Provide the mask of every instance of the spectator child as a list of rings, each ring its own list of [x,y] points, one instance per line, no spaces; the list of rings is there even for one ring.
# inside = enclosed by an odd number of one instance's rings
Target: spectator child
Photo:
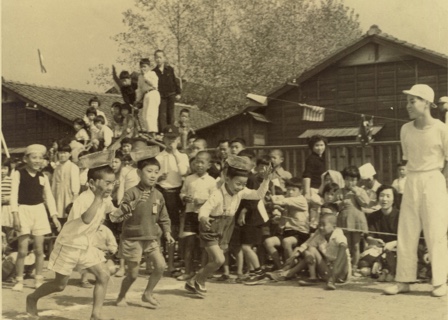
[[[113,138],[118,138],[123,135],[124,118],[121,112],[121,108],[122,104],[118,102],[114,102],[111,107],[113,122],[113,123],[111,127],[113,134]]]
[[[103,265],[104,257],[102,252],[91,244],[95,234],[107,214],[116,210],[109,198],[115,183],[115,177],[113,171],[108,165],[104,165],[104,161],[94,155],[89,158],[91,168],[88,173],[89,189],[82,193],[74,202],[66,223],[56,239],[55,246],[50,256],[48,268],[55,272],[55,279],[50,282],[46,282],[31,294],[27,296],[26,305],[26,312],[33,316],[37,316],[37,304],[39,299],[56,292],[64,291],[73,269],[85,269],[95,275],[96,281],[93,293],[93,307],[90,319],[101,319],[102,306],[106,295],[109,273]]]
[[[147,256],[147,260],[154,265],[154,270],[149,278],[147,286],[141,298],[145,306],[154,309],[158,308],[160,305],[153,295],[153,290],[161,278],[165,267],[165,261],[159,247],[159,230],[162,229],[164,237],[169,244],[173,244],[174,240],[171,235],[170,220],[166,208],[164,199],[162,195],[155,187],[160,170],[160,165],[155,156],[158,152],[158,147],[148,149],[148,153],[140,156],[137,163],[140,179],[140,183],[136,186],[126,191],[118,212],[111,215],[111,220],[117,222],[123,221],[122,231],[121,256],[125,259],[127,267],[127,272],[126,276],[123,280],[118,297],[116,301],[116,306],[127,306],[125,296],[132,285],[138,277],[140,263],[143,254]]]
[[[188,155],[190,159],[194,158],[198,153],[199,152],[204,150],[207,149],[207,143],[205,139],[200,138],[196,138],[190,147],[190,151],[189,155]]]
[[[132,149],[132,140],[129,138],[124,138],[121,142],[121,151],[123,155],[129,155]]]
[[[97,138],[99,130],[97,128],[94,123],[94,120],[97,116],[97,110],[93,107],[89,107],[86,111],[86,115],[83,120],[84,120],[85,123],[90,136],[90,140]]]
[[[141,103],[143,105],[141,114],[141,120],[142,130],[150,134],[154,139],[155,133],[159,131],[158,125],[157,121],[158,121],[160,98],[158,87],[159,80],[157,74],[150,69],[150,63],[149,59],[145,58],[140,60],[140,67],[141,73],[138,79],[138,87],[136,91],[136,99],[137,103]]]
[[[16,269],[17,283],[12,289],[15,291],[23,291],[23,283],[24,260],[28,252],[28,245],[30,234],[34,239],[34,252],[36,256],[36,266],[35,287],[38,288],[43,282],[43,278],[42,274],[44,255],[43,251],[44,235],[51,233],[50,225],[47,216],[47,212],[44,204],[45,202],[53,222],[59,231],[61,226],[57,218],[58,214],[56,208],[55,202],[48,179],[40,172],[43,157],[46,153],[46,148],[42,145],[34,144],[26,148],[24,157],[25,167],[15,172],[12,177],[11,188],[11,197],[10,201],[13,218],[13,226],[19,237],[18,255],[16,263]]]
[[[183,181],[183,177],[187,175],[189,170],[189,163],[187,155],[179,152],[178,148],[180,141],[178,127],[167,125],[164,130],[164,137],[163,139],[166,149],[156,156],[161,166],[160,175],[157,187],[164,197],[171,223],[172,231],[173,229],[172,235],[176,238],[178,237],[180,224],[180,213],[183,205],[180,197],[180,193]],[[174,278],[180,275],[174,268],[174,251],[175,247],[170,245],[168,248],[168,270]]]
[[[181,87],[179,82],[172,67],[166,63],[166,57],[164,51],[160,50],[155,50],[154,56],[157,66],[152,70],[157,74],[159,81],[159,89],[161,98],[160,102],[159,123],[160,130],[162,130],[168,125],[174,125],[175,119],[175,101],[179,101],[181,97]]]
[[[282,163],[284,162],[284,158],[283,151],[279,149],[274,149],[270,151],[269,156],[270,156],[274,171],[273,174],[274,177],[272,181],[275,187],[279,187],[282,191],[286,191],[285,185],[285,181],[291,179],[292,177],[291,173],[287,171],[282,167]]]
[[[113,134],[112,130],[107,126],[106,127],[104,117],[100,116],[96,116],[94,120],[95,127],[98,129],[97,137],[96,141],[92,141],[95,147],[96,146],[97,146],[97,150],[100,150],[105,149],[110,146],[112,142]]]
[[[192,128],[190,122],[190,110],[185,108],[180,111],[179,116],[179,120],[176,126],[178,126],[180,134],[181,140],[181,146],[184,151],[188,148],[188,142],[191,137],[195,135],[195,131]]]
[[[398,193],[400,195],[402,195],[403,194],[406,181],[406,173],[407,175],[406,164],[403,162],[401,162],[397,164],[398,174],[398,178],[393,181],[392,186]]]
[[[323,196],[323,190],[324,186],[330,183],[334,183],[338,185],[340,187],[338,188],[343,188],[345,184],[344,179],[339,171],[332,170],[328,170],[322,174],[321,177],[321,184],[319,188],[319,194]]]
[[[348,246],[352,258],[353,275],[358,276],[357,268],[359,260],[361,235],[368,230],[366,217],[361,208],[369,206],[370,199],[365,190],[357,186],[360,178],[360,174],[358,168],[354,166],[348,166],[341,172],[345,182],[344,188],[339,189],[336,194],[336,198],[339,205],[340,212],[337,217],[338,227],[350,229],[343,232],[347,238]]]
[[[208,256],[208,263],[198,272],[196,276],[186,282],[185,288],[190,292],[197,294],[201,297],[205,296],[207,291],[205,287],[205,283],[208,277],[212,275],[224,262],[224,252],[228,247],[229,240],[232,233],[235,221],[234,216],[242,199],[255,200],[259,200],[264,197],[268,188],[271,175],[271,168],[264,172],[263,177],[264,179],[258,190],[252,190],[245,188],[247,182],[247,178],[252,168],[252,163],[249,158],[243,157],[233,156],[227,159],[228,165],[224,184],[212,194],[205,204],[201,208],[199,212],[199,218],[200,226],[199,228],[201,243],[204,246]]]
[[[211,155],[205,151],[200,151],[195,158],[193,165],[195,168],[195,173],[187,177],[185,180],[181,190],[180,196],[186,206],[185,211],[184,227],[182,233],[182,237],[184,237],[185,251],[184,262],[185,260],[185,274],[178,277],[177,279],[183,281],[190,279],[194,276],[193,261],[193,255],[197,246],[197,237],[199,233],[199,228],[198,213],[200,208],[207,200],[217,188],[216,180],[209,176],[207,171],[210,166]]]
[[[1,208],[2,224],[2,230],[5,234],[5,240],[9,242],[10,238],[11,239],[14,228],[13,227],[13,216],[11,210],[10,202],[11,198],[11,183],[12,181],[9,175],[10,171],[10,163],[9,159],[7,159],[2,161],[1,166],[1,196],[2,204]]]
[[[137,81],[134,80],[135,77],[134,72],[131,76],[128,71],[124,70],[117,77],[116,69],[114,65],[112,65],[113,78],[115,82],[119,88],[121,92],[124,102],[132,105],[135,103],[136,97]],[[138,80],[138,75],[137,78]]]
[[[90,141],[90,138],[88,133],[86,129],[85,128],[85,123],[82,118],[77,118],[73,121],[73,125],[76,132],[75,137],[76,140],[81,143],[85,145]]]
[[[307,281],[301,279],[298,283],[302,286],[306,286],[316,284],[319,280],[317,276],[326,281],[326,290],[336,290],[335,284],[344,282],[348,279],[350,270],[349,255],[347,248],[347,239],[342,230],[336,227],[337,222],[337,218],[331,209],[323,208],[319,223],[319,228],[305,243],[296,249],[293,257],[303,256],[308,266],[310,277]]]
[[[103,111],[99,110],[100,104],[101,106],[101,102],[96,96],[90,99],[88,104],[89,106],[88,110],[91,108],[95,109],[96,113],[96,116],[102,116],[105,120],[105,125],[108,125],[107,117]],[[87,118],[88,118],[88,115],[86,111],[86,115],[83,120],[87,123],[89,122]]]
[[[362,209],[364,213],[369,214],[376,211],[380,209],[377,199],[377,191],[381,184],[377,181],[376,171],[371,163],[366,163],[359,168],[361,178],[359,182],[359,186],[363,188],[369,196],[371,200],[369,206]]]
[[[136,125],[134,116],[131,114],[132,110],[130,105],[128,104],[122,104],[121,107],[121,115],[123,119],[122,132],[122,137],[131,138],[138,134],[137,126]]]
[[[246,143],[244,139],[240,138],[235,138],[229,143],[230,149],[230,154],[234,155],[238,155],[242,150],[246,149]]]
[[[79,167],[70,161],[70,154],[71,150],[69,146],[62,146],[58,152],[58,156],[59,160],[54,171],[52,179],[52,190],[55,200],[58,217],[63,223],[67,217],[65,213],[65,208],[75,200],[80,191],[80,174]]]
[[[299,246],[305,242],[309,237],[309,217],[308,204],[305,198],[302,194],[303,190],[303,186],[299,178],[293,178],[286,181],[286,197],[273,197],[272,201],[274,205],[278,205],[283,207],[279,225],[283,233],[266,239],[265,242],[265,246],[268,252],[271,256],[277,269],[281,269],[281,262],[276,247],[282,246],[284,250],[285,260],[287,260],[292,254],[294,247]]]

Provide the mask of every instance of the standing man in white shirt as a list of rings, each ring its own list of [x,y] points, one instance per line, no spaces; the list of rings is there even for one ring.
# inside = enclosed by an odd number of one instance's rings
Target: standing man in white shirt
[[[183,178],[189,173],[189,160],[187,155],[182,153],[177,149],[180,144],[180,136],[179,129],[173,125],[167,125],[163,131],[164,136],[163,141],[167,148],[159,154],[156,158],[161,165],[161,175],[157,187],[164,197],[167,209],[171,222],[172,236],[177,240],[179,234],[180,218],[180,214],[183,205],[180,197],[180,193],[183,182]],[[179,276],[174,267],[174,245],[169,245],[167,249],[168,253],[168,270],[174,278]]]

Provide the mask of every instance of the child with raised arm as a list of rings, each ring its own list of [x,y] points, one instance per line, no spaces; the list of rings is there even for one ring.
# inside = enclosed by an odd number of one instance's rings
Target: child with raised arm
[[[352,259],[352,271],[354,275],[359,276],[361,275],[357,272],[358,263],[360,258],[360,243],[362,233],[368,231],[367,221],[365,214],[361,209],[363,207],[367,207],[371,201],[365,190],[358,186],[358,184],[360,177],[359,169],[354,166],[348,166],[341,172],[345,182],[345,186],[337,191],[335,196],[339,206],[340,212],[337,217],[338,227],[349,229],[344,231],[345,236],[347,237],[348,245]]]
[[[44,240],[44,235],[52,233],[47,215],[45,204],[56,227],[59,231],[61,227],[57,217],[58,215],[54,198],[52,194],[51,187],[48,178],[40,172],[44,155],[46,154],[46,147],[38,144],[34,144],[27,147],[25,151],[24,161],[26,165],[23,169],[17,170],[12,175],[10,203],[13,216],[13,226],[19,236],[18,243],[18,255],[16,263],[16,268],[17,284],[11,289],[15,291],[23,291],[24,260],[28,253],[28,245],[30,234],[34,239],[34,245],[33,247],[36,258],[36,266],[35,287],[37,288],[42,285],[43,281],[42,273],[44,258],[43,248]]]
[[[417,267],[417,250],[421,231],[423,231],[428,248],[432,271],[432,296],[439,297],[446,295],[447,291],[447,269],[448,259],[447,240],[448,218],[447,212],[448,204],[448,126],[431,116],[431,109],[434,105],[434,91],[428,85],[418,84],[409,89],[402,92],[407,95],[407,110],[412,121],[403,125],[401,129],[401,142],[403,153],[403,160],[407,160],[407,169],[408,173],[403,195],[398,226],[396,284],[388,288],[384,292],[390,295],[409,292],[411,283],[416,281]]]
[[[109,165],[104,165],[111,160],[104,161],[104,153],[98,153],[83,157],[86,161],[83,166],[89,167],[88,176],[89,189],[82,193],[74,202],[66,223],[58,236],[49,260],[48,269],[55,271],[55,277],[53,281],[44,283],[35,291],[27,297],[26,308],[29,315],[37,316],[37,304],[39,299],[56,292],[64,291],[72,272],[75,268],[84,269],[95,275],[96,281],[93,293],[93,307],[90,319],[94,320],[101,319],[102,306],[105,298],[109,277],[109,273],[104,264],[104,254],[91,244],[96,232],[107,214],[116,210],[110,198],[115,182],[115,176],[112,169]]]
[[[160,171],[160,164],[155,157],[159,152],[159,147],[149,147],[143,151],[132,152],[133,160],[137,162],[138,171],[140,178],[140,184],[126,191],[119,210],[111,215],[112,222],[119,222],[123,221],[120,252],[127,266],[127,273],[122,283],[116,303],[117,306],[128,306],[125,297],[128,291],[137,278],[141,260],[143,255],[147,256],[146,261],[153,264],[154,270],[149,278],[147,286],[141,298],[144,305],[154,310],[161,305],[153,295],[153,290],[161,278],[165,267],[165,260],[160,250],[159,239],[160,228],[169,245],[175,242],[171,235],[171,225],[163,196],[155,187]]]
[[[197,237],[199,233],[199,228],[198,213],[200,208],[207,200],[217,188],[216,180],[208,175],[207,171],[210,166],[211,156],[207,151],[200,151],[196,156],[193,165],[195,169],[195,173],[187,177],[184,182],[180,194],[180,196],[186,206],[185,211],[184,228],[181,236],[183,236],[185,247],[185,254],[184,258],[185,264],[185,273],[177,278],[178,280],[183,281],[190,279],[194,276],[193,261],[193,255],[197,246]]]
[[[216,271],[217,271],[224,262],[224,250],[228,249],[228,244],[233,231],[235,220],[234,216],[239,206],[242,199],[255,200],[263,199],[268,189],[271,176],[271,168],[268,168],[263,175],[264,179],[258,190],[251,190],[245,187],[249,174],[252,169],[252,163],[250,159],[246,157],[232,156],[228,157],[227,162],[228,166],[224,183],[219,189],[215,191],[199,211],[200,231],[200,239],[208,255],[208,263],[198,272],[196,276],[186,282],[185,289],[204,298],[207,292],[205,285],[206,279]]]

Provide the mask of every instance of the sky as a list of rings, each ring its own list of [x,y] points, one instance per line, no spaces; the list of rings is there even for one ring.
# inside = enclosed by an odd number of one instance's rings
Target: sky
[[[89,69],[101,63],[108,65],[113,64],[119,55],[117,44],[110,37],[125,30],[122,13],[129,8],[134,8],[134,0],[1,0],[1,28],[2,40],[1,61],[2,75],[5,79],[37,84],[93,91],[100,90],[91,81]],[[372,24],[378,25],[382,31],[400,39],[440,52],[448,54],[448,0],[344,0],[344,4],[354,9],[359,16],[362,31],[366,32]],[[37,52],[39,48],[43,56],[47,74],[41,74]]]

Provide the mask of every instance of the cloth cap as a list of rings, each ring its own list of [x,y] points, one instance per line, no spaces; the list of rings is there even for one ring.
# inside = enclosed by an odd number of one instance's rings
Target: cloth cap
[[[46,147],[43,145],[37,144],[33,144],[28,146],[27,146],[25,151],[25,155],[31,154],[34,153],[39,153],[43,155],[45,155],[47,151]]]
[[[136,162],[147,159],[156,157],[160,152],[160,147],[156,145],[151,145],[153,146],[147,146],[143,148],[141,148],[136,151],[132,151],[131,150],[130,155],[133,161]]]
[[[360,169],[359,170],[361,178],[362,179],[371,179],[376,174],[376,170],[375,169],[371,163],[367,163],[358,168]]]
[[[251,171],[253,168],[253,164],[250,158],[243,156],[229,155],[226,160],[226,162],[230,167],[241,170]]]
[[[140,66],[145,65],[146,65],[150,66],[151,64],[149,59],[147,58],[142,58],[140,61]]]
[[[115,156],[115,150],[106,150],[85,155],[79,158],[79,163],[81,167],[89,169],[97,168],[102,166],[109,165],[111,164]]]
[[[180,135],[178,127],[177,127],[173,125],[168,125],[163,129],[163,133],[165,137],[171,138],[178,137]]]
[[[438,103],[448,103],[448,96],[444,96],[439,99]]]
[[[434,92],[432,88],[425,84],[416,84],[409,90],[404,90],[403,92],[404,94],[416,96],[428,101],[434,106]]]

